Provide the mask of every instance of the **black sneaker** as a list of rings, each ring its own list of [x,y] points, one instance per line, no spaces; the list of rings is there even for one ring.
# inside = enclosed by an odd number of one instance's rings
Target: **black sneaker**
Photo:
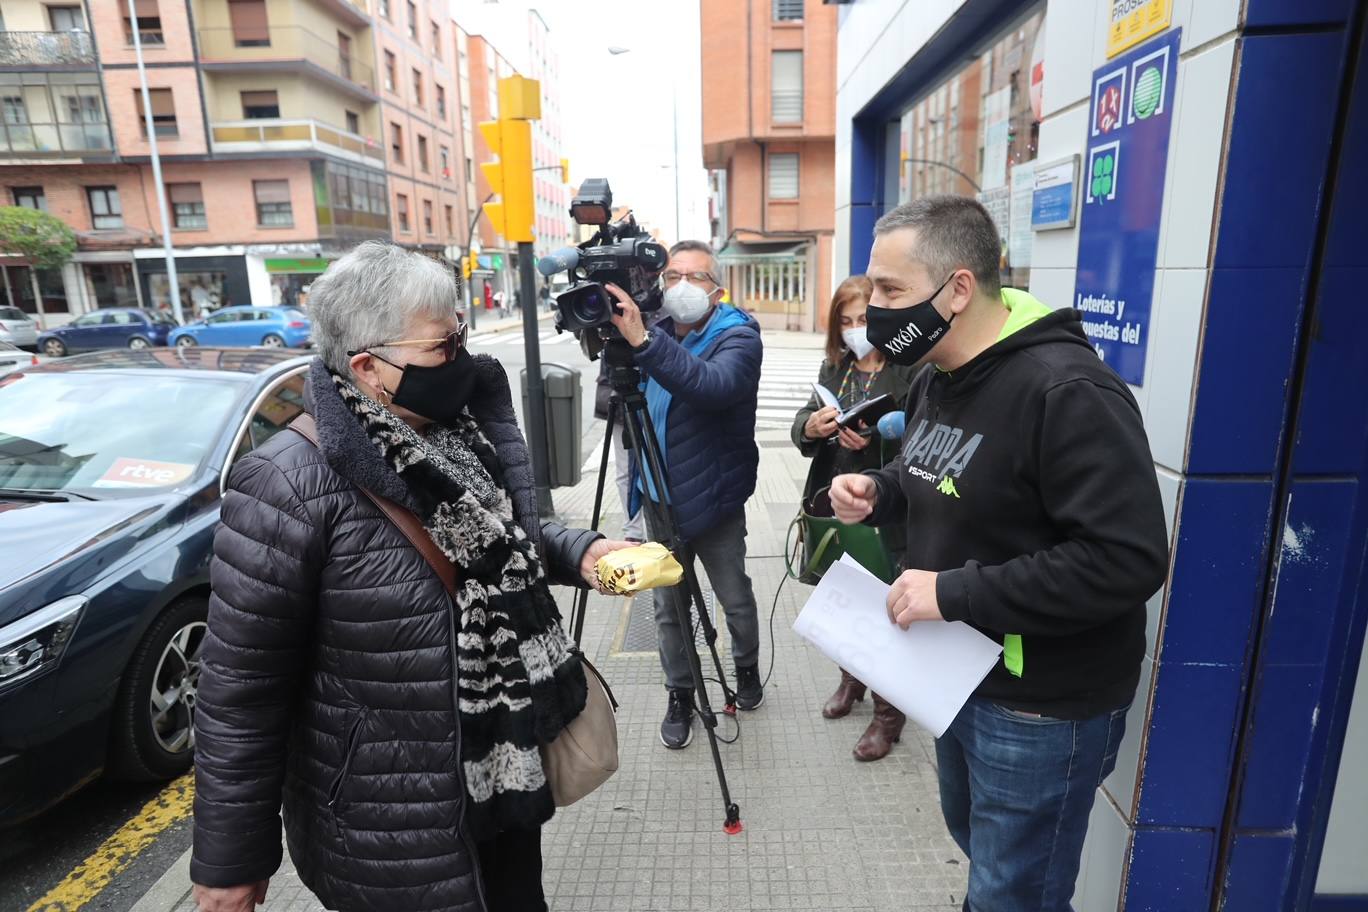
[[[669,688],[668,693],[668,705],[666,714],[660,730],[660,740],[667,749],[682,749],[688,746],[692,738],[692,720],[693,716],[691,691],[686,688]]]
[[[747,666],[737,665],[735,669],[736,679],[736,705],[739,710],[750,711],[758,708],[764,703],[764,694],[757,664]]]

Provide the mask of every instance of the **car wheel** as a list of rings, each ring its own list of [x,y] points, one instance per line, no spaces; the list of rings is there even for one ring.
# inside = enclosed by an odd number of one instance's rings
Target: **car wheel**
[[[282,348],[286,346],[284,338],[275,334],[268,334],[263,338],[262,343],[263,347],[276,348]]]
[[[197,346],[197,341],[194,337],[187,335],[183,335],[178,337],[175,344],[177,348],[185,348]]]
[[[149,340],[141,336],[134,336],[129,338],[128,343],[128,348],[135,350],[142,350],[148,348],[151,344]]]
[[[56,338],[52,338],[44,341],[42,348],[44,354],[51,357],[64,357],[67,353],[67,349],[63,342]]]
[[[171,779],[191,768],[194,750],[194,710],[201,665],[200,661],[207,631],[207,600],[203,597],[187,597],[173,603],[155,620],[135,650],[123,674],[111,722],[113,735],[108,769],[115,777],[140,781]]]

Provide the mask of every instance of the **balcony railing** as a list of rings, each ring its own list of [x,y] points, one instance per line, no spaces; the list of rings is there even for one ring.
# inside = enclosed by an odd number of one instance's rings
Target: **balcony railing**
[[[212,28],[199,30],[200,52],[202,63],[283,64],[309,63],[341,79],[374,93],[376,87],[373,68],[354,57],[343,54],[337,45],[301,26],[271,26],[265,39],[241,40],[231,28]]]
[[[295,151],[311,149],[333,153],[346,153],[341,156],[363,164],[384,166],[384,151],[375,141],[314,120],[304,119],[271,119],[217,123],[210,125],[214,151],[222,153],[264,151]]]
[[[76,155],[94,152],[111,152],[112,146],[108,125],[104,123],[6,123],[0,124],[0,155],[42,155],[47,156]]]
[[[95,63],[94,47],[90,35],[84,31],[73,30],[60,32],[0,31],[0,66],[58,66],[91,65]]]

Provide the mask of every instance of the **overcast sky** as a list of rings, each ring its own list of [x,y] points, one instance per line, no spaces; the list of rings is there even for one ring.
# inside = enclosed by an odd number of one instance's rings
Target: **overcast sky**
[[[672,118],[672,89],[677,100],[680,215],[680,232],[686,237],[708,239],[706,174],[701,157],[700,49],[698,0],[538,0],[497,0],[501,6],[536,7],[548,25],[560,62],[564,145],[574,187],[587,177],[607,177],[612,185],[615,205],[631,205],[641,222],[660,229],[664,239],[675,240],[675,193]],[[482,0],[452,0],[458,22],[462,12]],[[626,48],[628,53],[612,55],[609,47]]]

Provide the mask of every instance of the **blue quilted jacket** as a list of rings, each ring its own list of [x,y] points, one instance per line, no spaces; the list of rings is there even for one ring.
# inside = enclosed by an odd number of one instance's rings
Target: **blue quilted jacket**
[[[667,422],[655,431],[664,438],[670,488],[684,539],[691,540],[742,508],[757,486],[758,450],[755,440],[757,400],[763,350],[758,323],[747,315],[744,323],[728,328],[697,354],[687,351],[675,337],[672,321],[665,319],[653,330],[651,341],[634,356],[644,375],[671,393]]]

